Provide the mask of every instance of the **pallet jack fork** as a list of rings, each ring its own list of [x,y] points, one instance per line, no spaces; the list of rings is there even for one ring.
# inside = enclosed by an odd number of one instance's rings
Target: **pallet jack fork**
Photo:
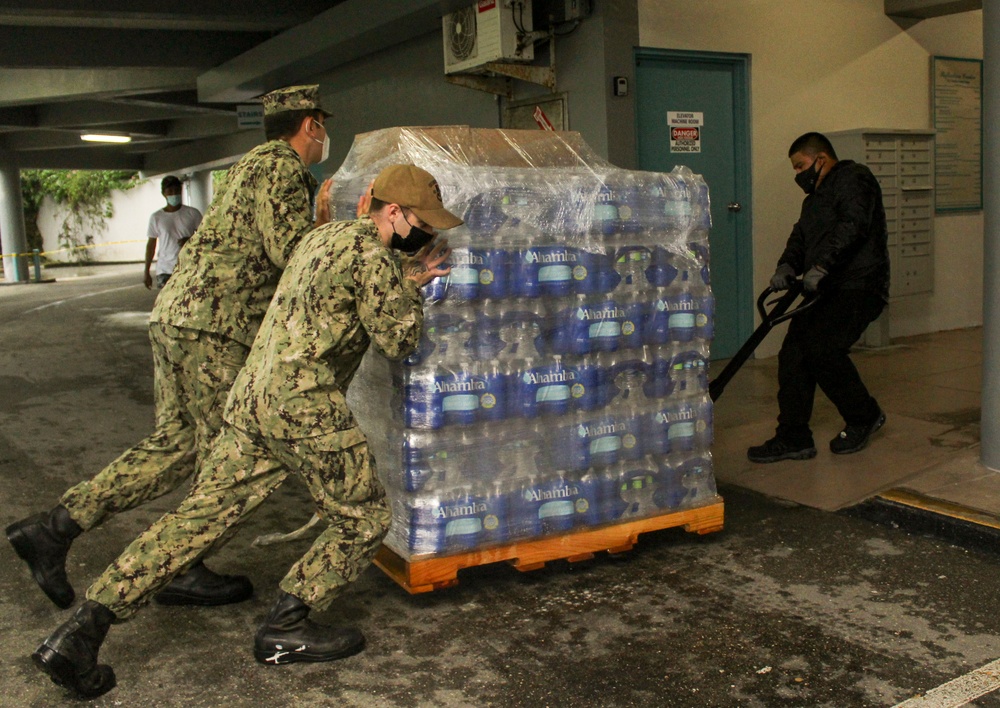
[[[791,287],[776,299],[766,302],[769,296],[779,292],[769,286],[764,289],[757,299],[756,306],[762,322],[718,375],[709,384],[710,399],[714,402],[721,396],[726,386],[775,326],[795,316],[812,307],[819,298],[815,295],[806,296],[796,308],[789,310],[790,306],[803,294],[802,280],[796,280]]]

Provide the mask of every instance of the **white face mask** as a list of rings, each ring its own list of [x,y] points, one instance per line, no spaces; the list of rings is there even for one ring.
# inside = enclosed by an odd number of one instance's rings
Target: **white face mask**
[[[320,160],[317,162],[321,163],[327,160],[329,156],[330,148],[330,139],[328,133],[325,132],[325,125],[324,130],[325,134],[322,143],[322,152]],[[312,138],[315,142],[319,143],[322,141]]]

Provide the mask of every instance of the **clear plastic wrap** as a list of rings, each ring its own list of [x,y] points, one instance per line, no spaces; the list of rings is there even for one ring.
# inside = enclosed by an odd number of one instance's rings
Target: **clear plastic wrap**
[[[385,543],[403,558],[449,554],[704,505],[717,500],[711,460],[712,408],[707,389],[707,366],[713,323],[713,300],[709,283],[709,196],[704,180],[683,167],[668,174],[620,170],[597,157],[576,133],[438,127],[389,129],[360,135],[336,176],[331,201],[337,215],[352,214],[359,194],[384,166],[404,162],[417,164],[437,177],[446,206],[467,223],[446,233],[452,250],[450,276],[425,286],[425,326],[420,348],[403,362],[388,362],[371,349],[352,385],[347,399],[367,435],[392,504],[393,524]]]

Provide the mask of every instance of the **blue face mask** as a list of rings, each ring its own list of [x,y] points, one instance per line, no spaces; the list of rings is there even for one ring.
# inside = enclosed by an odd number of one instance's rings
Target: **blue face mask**
[[[181,195],[167,195],[166,198],[167,204],[171,207],[176,207],[181,205]]]

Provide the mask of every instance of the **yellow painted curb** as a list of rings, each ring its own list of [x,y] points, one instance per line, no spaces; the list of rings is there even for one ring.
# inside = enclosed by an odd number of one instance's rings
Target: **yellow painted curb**
[[[927,496],[903,489],[893,489],[879,493],[877,497],[884,500],[961,520],[991,528],[1000,529],[1000,518],[994,515],[967,507]]]

